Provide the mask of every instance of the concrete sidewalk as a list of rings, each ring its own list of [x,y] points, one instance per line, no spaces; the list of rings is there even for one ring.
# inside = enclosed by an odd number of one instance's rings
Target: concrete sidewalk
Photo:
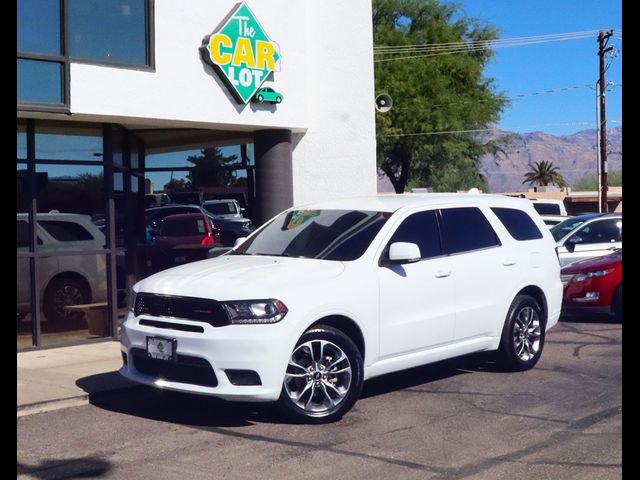
[[[123,378],[118,372],[122,364],[119,341],[108,341],[97,343],[35,351],[17,353],[17,417],[89,403],[90,395],[136,386],[137,385]]]

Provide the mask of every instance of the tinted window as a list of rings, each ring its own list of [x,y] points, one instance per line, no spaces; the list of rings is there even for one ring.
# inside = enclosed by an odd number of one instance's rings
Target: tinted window
[[[237,213],[235,206],[233,202],[222,202],[220,203],[206,204],[202,207],[211,213],[217,215],[233,214]]]
[[[76,223],[67,221],[39,220],[38,223],[55,239],[62,242],[92,240],[95,238],[84,227]]]
[[[517,209],[505,208],[490,208],[496,215],[515,240],[529,240],[542,238],[543,236],[533,220],[529,216],[526,212]]]
[[[443,222],[443,233],[445,248],[448,254],[452,254],[500,245],[498,238],[490,224],[482,212],[477,207],[465,207],[463,208],[453,208],[441,210]]]
[[[555,240],[558,241],[562,239],[566,235],[589,219],[594,218],[590,216],[588,217],[575,217],[567,219],[551,228],[550,231]]]
[[[71,57],[107,62],[113,62],[136,65],[147,65],[145,5],[146,0],[68,0],[69,15],[69,51]]]
[[[622,223],[620,219],[610,219],[593,222],[579,229],[571,238],[578,236],[582,241],[578,243],[585,243],[589,244],[596,243],[609,243],[622,241]]]
[[[176,219],[169,218],[164,220],[161,226],[160,236],[193,236],[206,234],[207,232],[203,218],[201,219],[186,218]]]
[[[426,211],[413,214],[406,218],[394,233],[389,243],[400,242],[407,242],[417,244],[420,250],[421,258],[427,258],[442,255],[443,253],[441,245],[439,230],[435,211]]]
[[[240,245],[232,254],[285,256],[344,261],[354,260],[361,257],[390,215],[384,212],[336,210],[295,210],[280,215],[259,232]]]
[[[560,206],[556,204],[546,203],[533,203],[534,209],[541,215],[560,215],[561,213]]]

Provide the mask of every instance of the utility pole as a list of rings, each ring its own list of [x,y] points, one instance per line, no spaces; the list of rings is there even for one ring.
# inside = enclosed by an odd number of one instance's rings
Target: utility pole
[[[603,214],[608,212],[607,195],[608,187],[607,170],[606,131],[605,91],[607,86],[605,80],[605,65],[604,58],[606,53],[614,48],[611,46],[607,47],[608,39],[613,35],[613,30],[606,33],[600,31],[598,36],[599,48],[599,77],[600,99],[600,180],[599,188],[601,193],[600,198],[600,210]]]

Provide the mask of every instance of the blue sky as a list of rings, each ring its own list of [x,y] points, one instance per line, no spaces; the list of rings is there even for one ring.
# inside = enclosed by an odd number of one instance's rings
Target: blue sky
[[[596,98],[594,89],[599,74],[597,35],[593,38],[495,49],[495,55],[485,71],[485,76],[494,78],[496,90],[504,93],[509,97],[548,90],[578,86],[569,90],[556,93],[524,97],[514,101],[505,110],[497,127],[506,130],[519,132],[542,131],[557,135],[566,135],[582,130],[595,128],[596,116]],[[494,25],[499,31],[499,39],[595,30],[622,29],[622,0],[458,0],[461,14]],[[607,92],[606,114],[608,128],[622,126],[622,40],[612,38],[608,45],[615,45],[620,52],[606,73],[606,80],[619,84]]]

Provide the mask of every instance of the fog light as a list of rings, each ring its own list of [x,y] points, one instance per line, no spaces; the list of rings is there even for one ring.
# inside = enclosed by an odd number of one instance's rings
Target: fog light
[[[599,292],[587,292],[584,297],[578,298],[573,299],[578,302],[593,302],[599,300]]]

